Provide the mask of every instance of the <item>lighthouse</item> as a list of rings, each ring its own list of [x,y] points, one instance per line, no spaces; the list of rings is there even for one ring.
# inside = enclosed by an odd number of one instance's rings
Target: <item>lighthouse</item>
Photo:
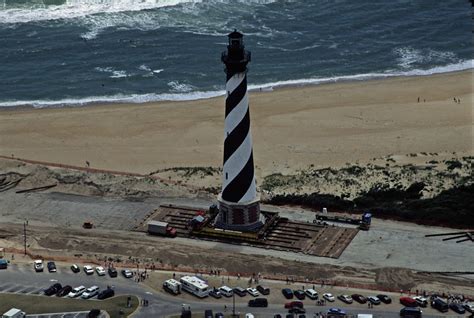
[[[227,51],[222,52],[221,60],[225,65],[226,83],[225,119],[224,136],[224,150],[222,184],[222,190],[218,197],[218,206],[219,212],[216,218],[215,226],[221,228],[240,231],[256,231],[263,225],[260,214],[259,196],[257,196],[254,169],[249,106],[247,87],[247,66],[251,58],[250,52],[245,50],[242,34],[234,30],[228,37]]]

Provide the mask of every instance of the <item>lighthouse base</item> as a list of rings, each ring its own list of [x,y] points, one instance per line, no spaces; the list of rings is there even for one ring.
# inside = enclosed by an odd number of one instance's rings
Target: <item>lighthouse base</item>
[[[215,227],[229,230],[248,232],[257,232],[263,225],[262,217],[260,213],[260,203],[259,199],[247,202],[237,203],[226,201],[222,199],[221,194],[218,197],[218,205],[219,211],[214,224]]]

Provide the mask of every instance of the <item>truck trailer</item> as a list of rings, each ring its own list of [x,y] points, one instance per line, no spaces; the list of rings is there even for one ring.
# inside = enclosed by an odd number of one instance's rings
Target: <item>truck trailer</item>
[[[170,226],[167,222],[157,221],[151,221],[147,223],[148,227],[148,233],[154,235],[160,235],[168,237],[176,237],[176,229]]]

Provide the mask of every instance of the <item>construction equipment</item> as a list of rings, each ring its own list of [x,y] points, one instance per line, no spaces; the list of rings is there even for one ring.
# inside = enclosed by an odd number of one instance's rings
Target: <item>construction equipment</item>
[[[360,222],[359,227],[362,230],[368,230],[370,229],[372,214],[368,212],[367,212],[363,214]]]
[[[93,223],[91,221],[87,221],[83,223],[83,228],[88,229],[92,229],[93,227]]]

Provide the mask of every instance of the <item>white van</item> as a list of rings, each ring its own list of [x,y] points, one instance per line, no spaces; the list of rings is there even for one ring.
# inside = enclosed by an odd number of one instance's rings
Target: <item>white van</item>
[[[315,290],[310,288],[311,289],[307,289],[306,288],[305,293],[310,299],[315,300],[318,298],[318,294]]]
[[[219,289],[219,290],[223,295],[227,297],[231,297],[233,295],[233,291],[230,287],[226,286],[221,286]]]
[[[24,318],[25,316],[25,312],[21,311],[20,309],[12,308],[6,312],[0,317],[5,318]]]

